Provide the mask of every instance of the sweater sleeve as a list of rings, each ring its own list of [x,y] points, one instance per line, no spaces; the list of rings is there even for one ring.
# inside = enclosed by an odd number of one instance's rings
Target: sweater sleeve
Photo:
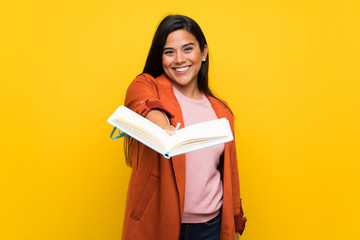
[[[125,104],[128,108],[145,117],[151,110],[156,109],[162,110],[167,116],[169,119],[174,117],[164,106],[159,98],[157,89],[154,78],[148,74],[141,74],[134,79],[129,86],[126,93]]]

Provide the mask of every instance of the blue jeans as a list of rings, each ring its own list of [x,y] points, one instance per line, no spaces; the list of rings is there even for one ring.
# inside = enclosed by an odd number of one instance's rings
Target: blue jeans
[[[181,228],[179,240],[219,240],[220,238],[221,222],[221,210],[220,213],[214,218],[204,223],[185,223],[181,224]]]

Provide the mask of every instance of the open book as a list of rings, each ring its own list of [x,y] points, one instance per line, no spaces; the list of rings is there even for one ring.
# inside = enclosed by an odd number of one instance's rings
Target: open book
[[[110,117],[107,122],[137,140],[163,155],[164,157],[168,158],[177,155],[226,142],[234,140],[228,119],[224,118],[214,120],[200,123],[189,126],[176,131],[174,135],[170,136],[163,129],[147,119],[124,106],[120,106]]]

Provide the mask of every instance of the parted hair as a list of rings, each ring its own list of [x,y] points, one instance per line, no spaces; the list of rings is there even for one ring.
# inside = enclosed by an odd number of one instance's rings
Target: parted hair
[[[168,35],[173,32],[177,30],[185,30],[190,33],[196,38],[199,43],[200,49],[202,53],[207,44],[206,39],[199,25],[192,19],[186,16],[180,15],[168,15],[161,21],[155,33],[149,53],[142,73],[147,73],[151,75],[155,78],[159,76],[165,72],[162,65],[162,59],[163,51]],[[206,60],[202,62],[200,70],[198,74],[198,86],[200,90],[212,96],[214,95],[209,88],[208,83],[209,57],[207,54]]]

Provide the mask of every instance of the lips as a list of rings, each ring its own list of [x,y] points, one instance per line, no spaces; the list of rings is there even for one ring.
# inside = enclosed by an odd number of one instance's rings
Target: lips
[[[185,72],[191,67],[189,66],[184,66],[186,67],[173,68],[176,72],[181,73]]]

